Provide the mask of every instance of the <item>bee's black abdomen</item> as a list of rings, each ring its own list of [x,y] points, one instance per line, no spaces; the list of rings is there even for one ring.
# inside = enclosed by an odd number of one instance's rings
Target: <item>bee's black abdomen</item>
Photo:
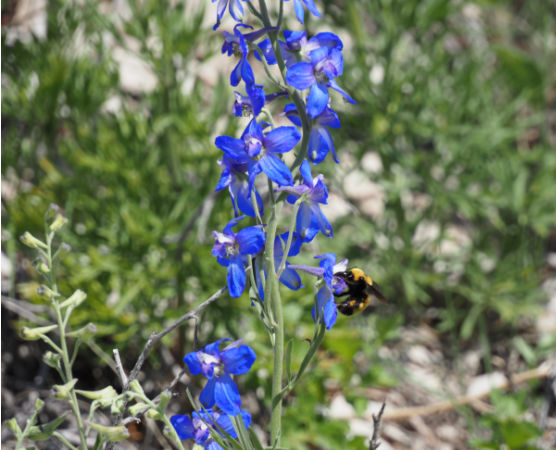
[[[354,314],[355,310],[354,306],[350,306],[348,301],[340,303],[337,306],[338,311],[343,314],[349,316]]]

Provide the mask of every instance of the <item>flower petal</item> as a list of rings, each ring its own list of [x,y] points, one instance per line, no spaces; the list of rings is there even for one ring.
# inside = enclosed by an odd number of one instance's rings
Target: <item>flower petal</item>
[[[281,186],[284,186],[293,184],[292,174],[288,168],[285,163],[276,156],[271,153],[267,153],[264,157],[261,158],[258,162],[260,166],[267,176]]]
[[[227,276],[227,282],[230,296],[236,298],[241,296],[243,292],[245,287],[246,277],[241,257],[237,258],[237,257],[230,260],[228,267]]]
[[[201,372],[201,363],[198,357],[197,352],[192,352],[184,356],[184,362],[187,364],[188,368],[192,375],[199,375]]]
[[[214,378],[215,381],[214,394],[215,401],[219,408],[227,414],[234,416],[240,412],[241,400],[237,386],[230,376],[225,374],[218,378]]]
[[[230,0],[230,4],[229,9],[230,13],[234,19],[238,22],[241,22],[243,18],[243,8],[241,4],[240,0]]]
[[[314,164],[318,164],[323,161],[330,150],[334,150],[334,146],[331,135],[327,128],[323,126],[314,125],[311,131],[308,147],[308,157]]]
[[[215,143],[216,147],[223,151],[226,155],[232,159],[241,162],[246,162],[249,158],[245,150],[245,144],[243,140],[234,138],[230,136],[220,136],[216,138]]]
[[[256,355],[252,348],[246,345],[242,345],[225,351],[220,355],[224,364],[225,372],[229,374],[239,375],[248,372],[256,359]]]
[[[229,435],[234,439],[238,437],[235,429],[229,416],[227,415],[221,415],[216,421],[216,423],[223,431]]]
[[[297,290],[303,287],[300,277],[295,270],[291,268],[287,265],[282,274],[280,278],[280,282],[281,282],[287,287],[292,290]]]
[[[301,24],[304,24],[304,8],[302,3],[301,0],[293,0],[294,4],[294,8],[296,16]]]
[[[313,186],[313,182],[310,165],[308,161],[304,160],[301,165],[300,168],[300,173],[303,179],[305,185],[311,187]]]
[[[301,138],[301,135],[297,128],[289,126],[282,126],[269,132],[264,138],[264,145],[268,152],[275,153],[284,153],[289,151],[294,148]]]
[[[322,212],[318,205],[312,205],[311,207],[313,214],[313,216],[316,220],[318,224],[320,231],[326,236],[332,238],[333,236],[333,230],[331,225],[326,217]]]
[[[170,420],[178,436],[181,440],[190,439],[194,438],[195,434],[195,429],[191,420],[188,415],[175,415],[170,418]]]
[[[215,387],[217,378],[213,377],[213,378],[209,379],[207,383],[201,393],[199,399],[202,405],[206,408],[211,408],[215,403]]]
[[[306,89],[316,83],[312,64],[305,62],[300,62],[295,64],[288,69],[286,76],[286,82],[297,89],[301,90]]]
[[[321,114],[327,106],[329,97],[327,85],[323,83],[316,83],[312,85],[308,98],[307,107],[307,111],[311,118],[315,118]]]
[[[204,450],[224,450],[224,448],[219,444],[215,441],[211,439],[210,441],[205,444]]]
[[[306,203],[302,203],[299,209],[296,219],[296,232],[300,235],[304,242],[310,242],[315,236],[319,232],[318,224],[313,220],[312,216],[312,212],[310,206]]]
[[[333,296],[326,304],[324,310],[323,316],[325,325],[327,329],[329,329],[335,324],[337,317],[337,307],[334,301]]]
[[[262,229],[256,226],[250,226],[252,227],[247,227],[241,230],[237,233],[236,238],[239,247],[239,251],[241,255],[245,255],[258,253],[264,245],[265,238],[264,237],[264,233]]]
[[[344,98],[349,102],[353,104],[354,104],[358,103],[353,99],[342,89],[338,85],[335,80],[331,80],[328,82],[328,86],[343,95]]]

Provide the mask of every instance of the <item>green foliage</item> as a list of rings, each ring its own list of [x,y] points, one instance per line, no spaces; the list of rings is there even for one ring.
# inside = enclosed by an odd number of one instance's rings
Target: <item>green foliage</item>
[[[484,449],[497,449],[504,446],[510,450],[517,449],[527,450],[537,448],[532,441],[542,436],[543,432],[534,422],[525,418],[526,413],[530,406],[527,400],[528,390],[522,390],[512,394],[495,391],[491,394],[491,398],[495,411],[484,415],[480,421],[481,425],[490,432],[490,438],[487,440],[477,440],[472,442],[473,448]]]

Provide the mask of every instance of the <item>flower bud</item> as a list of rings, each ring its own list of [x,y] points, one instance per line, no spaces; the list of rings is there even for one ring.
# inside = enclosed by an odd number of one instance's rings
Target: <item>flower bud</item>
[[[108,386],[102,389],[93,391],[82,390],[76,389],[75,392],[80,395],[92,400],[107,399],[114,400],[118,395],[117,391],[111,386]]]
[[[152,408],[150,408],[150,409],[146,411],[145,416],[151,419],[156,420],[160,420],[162,419],[162,415],[156,410]]]
[[[145,403],[141,402],[139,402],[127,408],[129,412],[132,416],[136,416],[142,413],[150,407]]]
[[[40,285],[37,289],[37,294],[45,298],[49,299],[60,296],[60,294],[53,291],[51,289],[44,285]]]
[[[46,274],[50,272],[50,268],[43,262],[39,262],[41,263],[38,266],[38,270]]]
[[[78,380],[77,379],[73,379],[63,385],[54,385],[52,389],[52,392],[53,396],[59,399],[67,399],[69,396],[70,391],[73,389]]]
[[[55,232],[62,228],[68,221],[69,220],[60,214],[57,214],[54,220],[50,226],[50,230]]]
[[[99,424],[91,423],[90,424],[91,427],[96,430],[100,433],[107,439],[113,442],[123,440],[129,438],[129,432],[125,426],[104,426]]]
[[[40,240],[34,237],[31,233],[27,232],[25,232],[20,238],[21,242],[25,245],[31,248],[41,248],[46,249],[48,248],[46,244]]]
[[[6,423],[9,429],[13,432],[17,439],[18,439],[22,436],[22,431],[17,422],[15,418],[11,418],[13,419],[9,419]]]
[[[53,368],[59,368],[60,364],[61,356],[50,351],[47,351],[43,356],[43,362],[49,366]]]
[[[129,384],[129,386],[130,390],[134,392],[143,396],[145,396],[145,394],[138,380],[134,379]]]
[[[86,340],[90,338],[95,335],[97,331],[98,331],[96,326],[92,323],[88,323],[88,324],[81,328],[77,330],[71,332],[67,334],[67,336],[75,338],[80,338]]]
[[[75,307],[73,308],[77,307],[86,299],[87,295],[86,293],[79,289],[77,289],[72,295],[60,304],[60,307],[64,308],[70,306]]]
[[[35,402],[35,410],[37,413],[43,408],[45,403],[42,399],[38,398],[37,398]]]
[[[46,326],[33,328],[23,327],[20,332],[20,338],[27,340],[36,340],[41,339],[44,335],[57,328],[59,325],[49,325],[51,326]]]
[[[123,397],[120,397],[111,402],[111,414],[115,415],[123,413],[125,405],[124,406],[124,401]]]
[[[173,397],[173,393],[166,389],[160,394],[159,408],[163,411],[165,410],[169,402],[172,398]]]

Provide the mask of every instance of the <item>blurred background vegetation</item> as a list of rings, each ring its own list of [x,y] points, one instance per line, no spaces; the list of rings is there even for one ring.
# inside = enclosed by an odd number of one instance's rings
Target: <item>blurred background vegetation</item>
[[[426,348],[426,367],[444,388],[450,375],[463,391],[473,377],[496,371],[507,373],[537,366],[554,352],[554,326],[540,329],[538,317],[554,317],[554,280],[556,244],[556,6],[547,1],[337,0],[317,2],[324,19],[306,21],[309,34],[328,29],[344,39],[345,72],[339,83],[359,102],[354,107],[334,98],[343,128],[332,131],[341,165],[328,160],[312,171],[325,173],[332,197],[327,212],[333,220],[335,239],[320,238],[298,262],[311,262],[312,254],[332,251],[372,274],[390,301],[390,305],[351,319],[342,318],[327,336],[318,363],[301,387],[303,398],[290,397],[284,433],[291,448],[361,448],[365,438],[344,415],[334,415],[333,399],[343,398],[354,417],[363,417],[369,404],[401,389],[411,376],[415,347]],[[2,0],[2,295],[35,303],[38,280],[17,237],[27,230],[40,234],[43,213],[51,202],[60,205],[71,223],[62,237],[73,249],[63,260],[61,291],[68,293],[79,287],[88,293],[88,301],[72,316],[77,324],[92,321],[99,329],[97,347],[81,351],[81,382],[96,387],[117,383],[105,360],[117,346],[130,369],[148,336],[205,299],[225,283],[225,272],[210,255],[212,229],[221,229],[233,214],[227,194],[212,195],[220,174],[215,136],[240,132],[246,122],[231,116],[233,93],[227,81],[233,61],[220,58],[221,35],[211,30],[217,12],[209,1],[45,1]],[[470,407],[458,409],[453,448],[500,448],[536,448],[544,393],[542,382],[521,386],[511,395],[493,397],[489,414],[480,414]],[[247,377],[241,391],[253,393],[248,406],[261,427],[268,418],[261,402],[269,396],[270,347],[245,295],[242,299],[221,298],[201,317],[200,343],[227,336],[245,338],[258,354],[258,370]],[[21,321],[13,314],[3,321],[3,352],[17,354],[17,361],[3,359],[3,388],[18,392],[36,386],[33,374],[41,371],[40,351],[32,348],[22,355],[14,333]],[[155,393],[168,383],[185,353],[193,350],[193,326],[167,337],[166,346],[152,355],[146,372]],[[289,337],[295,337],[294,360],[302,354],[305,338],[311,337],[312,288],[284,294]],[[426,388],[424,398],[407,397],[408,404],[432,401],[439,392]],[[401,427],[407,437],[420,432],[412,426]],[[286,25],[297,30],[300,24],[289,18]],[[183,397],[176,410],[184,412],[187,402]],[[9,406],[2,411],[9,418]]]

